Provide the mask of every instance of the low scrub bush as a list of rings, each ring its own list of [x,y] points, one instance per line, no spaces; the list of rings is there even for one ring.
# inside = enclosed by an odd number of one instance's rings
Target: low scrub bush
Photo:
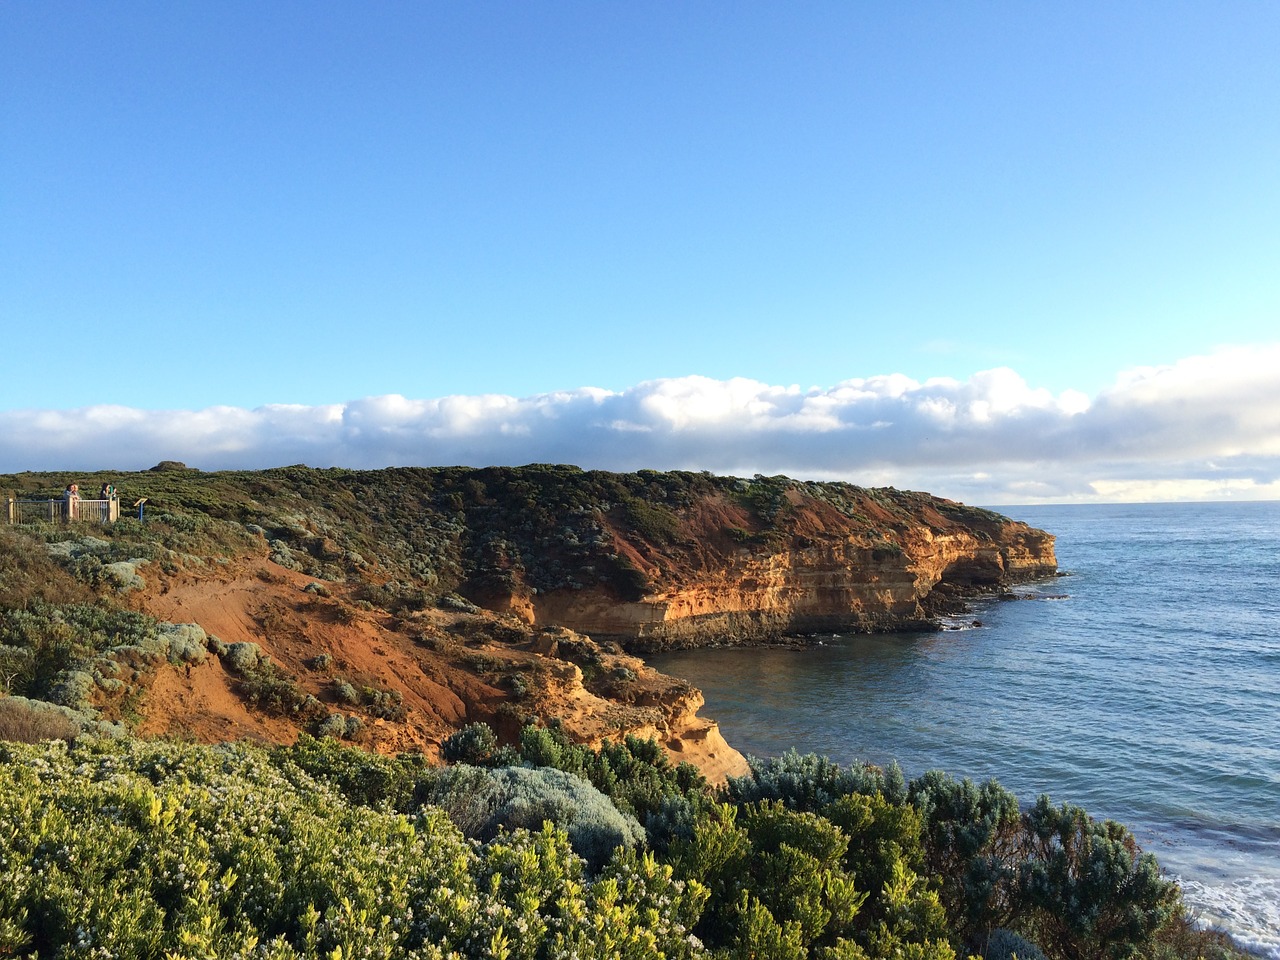
[[[32,744],[48,740],[71,740],[80,734],[80,725],[63,711],[53,705],[39,701],[31,701],[17,697],[0,697],[0,740]]]
[[[1086,960],[1125,960],[1134,955],[1173,914],[1177,904],[1177,887],[1163,878],[1154,857],[1141,852],[1130,832],[1117,822],[1092,820],[1082,808],[1064,804],[1056,807],[1044,796],[1023,816],[1026,860],[1019,864],[1017,882],[1027,913],[1024,922],[1038,944],[1061,956],[1071,956]]]
[[[644,832],[635,819],[621,813],[609,799],[584,780],[558,770],[509,767],[491,769],[459,765],[430,776],[419,789],[420,798],[427,803],[444,808],[467,835],[483,840],[493,839],[500,830],[510,831],[521,828],[539,830],[546,821],[566,830],[574,851],[595,869],[601,867],[618,847],[632,847],[644,840]]]
[[[347,681],[335,678],[330,687],[331,694],[335,702],[350,705],[354,705],[360,702],[359,692],[354,685]]]
[[[404,706],[402,693],[397,690],[386,690],[370,687],[363,687],[360,692],[360,701],[367,713],[375,718],[392,721],[398,721],[404,719],[408,709]]]
[[[694,810],[707,808],[711,801],[711,790],[697,769],[688,763],[672,764],[667,753],[654,741],[631,736],[603,744],[597,751],[572,742],[555,723],[545,727],[529,725],[522,729],[519,745],[519,758],[536,767],[551,767],[584,778],[609,797],[619,809],[636,817],[638,821],[652,826],[649,842],[661,847],[674,830],[687,826]]]
[[[743,777],[730,779],[726,788],[728,799],[740,804],[768,800],[780,801],[790,809],[815,812],[845,795],[881,793],[891,802],[900,803],[906,798],[906,787],[901,770],[895,763],[884,769],[867,765],[842,767],[825,757],[790,750],[778,757],[766,759],[749,758],[750,773]]]
[[[1015,797],[993,780],[980,785],[932,771],[905,785],[897,768],[841,767],[823,758],[789,753],[771,760],[751,761],[751,775],[729,781],[724,794],[742,812],[773,803],[797,812],[817,813],[840,829],[849,843],[843,865],[868,898],[854,922],[854,940],[869,956],[894,955],[901,949],[936,951],[944,939],[960,950],[995,955],[1024,943],[1023,953],[1061,960],[1121,960],[1154,952],[1158,936],[1176,919],[1177,887],[1161,878],[1154,858],[1141,853],[1129,832],[1116,823],[1095,821],[1076,806],[1054,806],[1043,796],[1031,810],[1021,811]],[[700,843],[704,823],[671,846],[684,857]],[[754,924],[762,923],[760,909],[753,906],[740,914]]]
[[[87,585],[77,582],[71,574],[54,562],[42,540],[25,531],[6,527],[0,528],[0,608],[26,608],[37,603],[52,605],[90,602],[93,596]]]
[[[194,664],[203,662],[207,654],[209,638],[204,629],[195,623],[179,624],[168,623],[159,625],[159,634],[167,644],[169,662],[176,664]]]
[[[262,654],[259,645],[253,642],[243,641],[227,645],[222,656],[223,665],[231,672],[246,675],[258,667]]]
[[[665,507],[636,498],[628,498],[622,505],[623,516],[627,524],[644,539],[656,544],[666,544],[675,540],[679,533],[680,523],[678,517]]]
[[[54,686],[63,682],[65,672],[98,655],[119,649],[134,648],[158,652],[168,648],[158,639],[158,622],[142,614],[93,604],[51,604],[37,600],[24,607],[0,609],[0,669],[5,670],[5,682],[11,692],[34,698],[48,699]]]
[[[498,750],[498,742],[495,733],[486,723],[473,723],[467,725],[447,738],[442,745],[442,754],[446,760],[453,763],[482,764],[491,759]]]
[[[563,960],[569,957],[854,960],[988,958],[1242,960],[1223,938],[1195,930],[1177,904],[1176,888],[1160,879],[1124,829],[1046,800],[1008,820],[1001,791],[929,774],[907,788],[917,803],[893,796],[894,777],[793,756],[754,781],[782,795],[717,803],[701,781],[683,782],[651,741],[628,741],[593,752],[567,742],[560,731],[532,727],[520,744],[529,756],[565,767],[429,767],[421,756],[382,757],[306,736],[287,749],[104,741],[80,733],[74,743],[0,744],[0,954],[134,957],[348,957]],[[594,776],[624,796],[626,785],[655,784],[662,787],[647,819],[669,824],[649,851],[638,825],[586,781]],[[964,877],[1005,844],[997,896],[926,866],[933,862]],[[42,715],[71,718],[59,708],[0,697],[0,723]],[[489,729],[477,724],[466,736],[508,763],[520,755],[493,743]],[[971,933],[993,902],[1001,905],[1011,924]],[[974,897],[979,909],[946,907],[950,896]],[[801,768],[814,772],[816,786],[790,778]]]
[[[303,733],[292,746],[278,748],[272,752],[272,761],[288,772],[295,768],[307,776],[328,783],[340,792],[350,803],[374,807],[385,807],[406,813],[415,806],[418,781],[429,768],[425,757],[420,754],[407,753],[391,757],[340,745],[331,739],[318,739]]]
[[[1013,885],[1024,852],[1023,824],[1016,797],[992,779],[980,786],[967,779],[957,780],[939,771],[930,771],[912,782],[908,793],[912,804],[920,813],[925,830],[926,869],[941,880],[942,897],[962,937],[970,942],[980,940],[991,930],[1010,925],[1024,906]]]
[[[253,665],[241,671],[236,687],[241,696],[251,705],[266,712],[278,715],[299,717],[304,720],[317,718],[325,712],[319,701],[299,686],[295,677],[285,673],[271,661],[264,658],[253,661]]]

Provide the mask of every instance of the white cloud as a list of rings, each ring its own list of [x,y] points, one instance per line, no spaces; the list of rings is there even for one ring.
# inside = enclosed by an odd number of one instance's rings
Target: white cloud
[[[971,502],[1100,499],[1280,497],[1280,343],[1190,357],[1170,366],[1130,369],[1093,399],[1072,389],[1055,396],[1006,368],[983,371],[966,380],[932,379],[921,383],[898,374],[845,381],[826,389],[771,385],[743,378],[721,381],[698,376],[644,382],[619,393],[587,387],[525,398],[491,395],[414,399],[392,394],[317,407],[281,404],[252,409],[214,407],[197,411],[149,411],[105,405],[71,411],[0,411],[0,470],[81,469],[141,469],[168,458],[206,469],[258,468],[300,462],[316,466],[473,465],[563,462],[604,469],[679,468],[746,474],[760,472],[927,489]]]

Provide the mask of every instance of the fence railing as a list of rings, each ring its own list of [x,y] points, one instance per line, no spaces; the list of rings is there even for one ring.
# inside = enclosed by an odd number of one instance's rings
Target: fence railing
[[[114,497],[107,499],[79,499],[68,501],[62,498],[40,499],[7,499],[6,521],[9,525],[36,522],[62,522],[79,521],[105,523],[119,520],[120,500]]]

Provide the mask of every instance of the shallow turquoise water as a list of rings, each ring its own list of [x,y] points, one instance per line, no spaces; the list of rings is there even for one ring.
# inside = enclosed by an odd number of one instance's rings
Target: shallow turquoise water
[[[691,680],[708,698],[703,714],[719,721],[727,740],[748,754],[775,755],[792,746],[843,761],[897,759],[909,777],[933,767],[976,779],[995,777],[1027,803],[1041,792],[1125,823],[1184,885],[1189,902],[1206,918],[1280,959],[1280,503],[1023,507],[997,508],[1056,534],[1061,577],[1019,588],[1024,600],[984,602],[973,610],[982,627],[929,634],[826,636],[816,649],[694,650],[652,657],[654,667]]]

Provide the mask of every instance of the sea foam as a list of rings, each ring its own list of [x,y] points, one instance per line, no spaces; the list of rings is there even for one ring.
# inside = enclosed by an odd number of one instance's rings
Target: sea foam
[[[1195,880],[1178,880],[1184,892],[1184,899],[1202,926],[1227,930],[1239,944],[1272,960],[1280,960],[1280,879],[1253,877],[1243,877],[1229,883],[1213,884]]]

